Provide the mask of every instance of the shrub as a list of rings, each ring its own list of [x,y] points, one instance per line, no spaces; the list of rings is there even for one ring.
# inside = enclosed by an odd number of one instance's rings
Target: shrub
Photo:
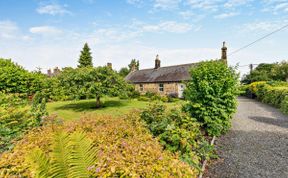
[[[34,103],[33,107],[31,107],[35,109],[30,109],[27,100],[24,100],[17,95],[13,94],[6,94],[0,92],[0,152],[13,148],[13,140],[18,138],[30,128],[34,127],[39,125],[42,117],[46,110],[45,104],[41,103]]]
[[[282,101],[281,106],[280,108],[283,113],[288,115],[288,96],[285,96],[285,99]]]
[[[32,177],[32,173],[29,168],[29,164],[25,163],[25,158],[30,151],[38,146],[46,155],[51,151],[51,146],[54,131],[62,130],[69,133],[79,132],[83,132],[93,141],[93,145],[96,150],[96,155],[97,159],[95,164],[88,169],[92,172],[92,177],[196,177],[198,172],[186,164],[178,160],[177,156],[162,150],[162,146],[153,138],[140,120],[138,113],[134,112],[124,118],[116,118],[108,116],[86,116],[80,120],[71,122],[64,123],[64,125],[56,125],[53,127],[46,126],[41,128],[33,129],[21,140],[17,144],[11,152],[7,152],[1,155],[0,166],[0,177]]]
[[[199,168],[199,164],[201,159],[209,158],[208,157],[210,150],[204,154],[199,152],[201,149],[202,145],[209,145],[202,135],[200,131],[200,125],[196,121],[196,120],[190,117],[186,114],[176,110],[167,111],[165,106],[161,104],[157,103],[153,103],[145,110],[141,114],[141,118],[144,120],[152,134],[159,139],[161,144],[163,145],[165,149],[170,151],[174,153],[178,153],[181,160],[185,162],[194,167]]]
[[[191,117],[195,118],[201,123],[203,128],[207,131],[209,135],[213,135],[218,136],[228,131],[231,125],[230,120],[232,118],[232,114],[236,111],[236,107],[237,103],[236,97],[238,94],[237,88],[238,80],[238,76],[233,68],[229,68],[221,61],[210,61],[206,62],[198,63],[197,67],[191,69],[191,80],[187,83],[187,87],[185,91],[185,98],[190,102],[183,107],[184,111],[190,113]]]
[[[258,100],[259,100],[265,103],[270,104],[276,107],[281,109],[282,112],[287,114],[287,104],[288,88],[288,84],[285,82],[277,82],[271,81],[273,82],[255,82],[250,84],[248,92],[250,92],[256,96]]]
[[[149,101],[150,99],[144,96],[140,96],[138,99],[138,101]]]
[[[27,157],[27,162],[30,166],[31,172],[33,172],[33,177],[61,177],[66,178],[70,177],[72,178],[85,177],[89,178],[92,174],[90,171],[92,166],[96,163],[96,151],[92,144],[91,140],[87,138],[85,134],[80,132],[75,132],[69,135],[68,133],[64,132],[56,132],[53,137],[49,155],[49,156],[39,148],[36,148],[29,153]]]

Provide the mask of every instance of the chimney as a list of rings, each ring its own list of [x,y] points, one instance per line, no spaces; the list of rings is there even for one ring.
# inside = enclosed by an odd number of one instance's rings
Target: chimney
[[[157,69],[160,68],[161,61],[159,59],[159,55],[157,53],[155,61],[155,68],[153,69]]]
[[[223,46],[221,50],[222,50],[221,59],[222,61],[223,59],[223,63],[224,61],[226,65],[227,63],[227,49],[225,41],[223,42]]]
[[[136,70],[136,66],[133,62],[132,64],[130,73],[131,72],[135,72],[137,69]]]
[[[53,74],[54,76],[59,74],[60,73],[60,69],[57,67],[55,68],[54,69]]]
[[[111,69],[112,69],[112,63],[107,63],[107,67]]]
[[[52,75],[51,69],[49,69],[47,70],[47,74],[50,78]]]

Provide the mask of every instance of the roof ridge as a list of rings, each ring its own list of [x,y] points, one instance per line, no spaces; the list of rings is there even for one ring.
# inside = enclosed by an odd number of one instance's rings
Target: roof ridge
[[[196,62],[194,63],[190,63],[175,65],[161,67],[158,69],[164,68],[175,67],[179,66],[192,65],[199,63],[200,62]],[[154,70],[154,68],[145,68],[147,69],[141,69],[137,71],[148,70]],[[135,70],[135,72],[136,72],[136,71]]]

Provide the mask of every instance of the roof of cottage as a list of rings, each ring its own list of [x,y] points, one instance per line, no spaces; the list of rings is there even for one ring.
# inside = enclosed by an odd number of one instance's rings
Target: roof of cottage
[[[171,82],[177,82],[186,81],[190,79],[191,77],[189,72],[191,67],[192,67],[198,64],[196,63],[191,63],[189,64],[176,65],[174,66],[161,67],[157,69],[152,68],[150,69],[144,69],[131,72],[125,77],[125,80],[132,83],[152,83]]]

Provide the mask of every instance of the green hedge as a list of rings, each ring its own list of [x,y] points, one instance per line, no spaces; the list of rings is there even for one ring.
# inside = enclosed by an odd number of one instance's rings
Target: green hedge
[[[288,114],[288,86],[287,82],[267,82],[264,81],[260,82],[255,82],[250,84],[247,91],[248,95],[250,93],[254,94],[257,98],[259,100],[262,102],[273,105],[274,106],[281,109],[282,112]]]

